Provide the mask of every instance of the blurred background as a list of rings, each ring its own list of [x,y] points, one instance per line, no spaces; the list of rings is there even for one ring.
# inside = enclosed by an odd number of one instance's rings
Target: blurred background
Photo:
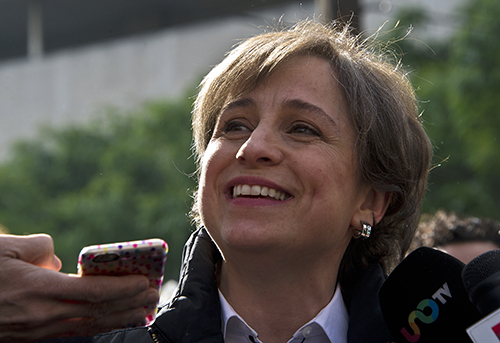
[[[183,245],[192,229],[187,215],[195,182],[191,150],[190,111],[197,84],[238,40],[261,32],[282,22],[292,23],[299,19],[328,20],[339,17],[350,19],[358,32],[368,37],[383,26],[377,37],[382,43],[393,42],[387,46],[388,53],[400,56],[416,88],[425,127],[435,146],[435,156],[423,212],[431,214],[441,209],[460,214],[500,219],[500,143],[497,138],[500,127],[500,20],[500,2],[496,0],[308,0],[302,1],[278,0],[0,0],[0,222],[4,231],[16,234],[47,232],[54,237],[57,254],[62,258],[64,272],[75,272],[78,252],[84,245],[158,237],[165,239],[170,247],[166,273],[166,279],[177,279]]]

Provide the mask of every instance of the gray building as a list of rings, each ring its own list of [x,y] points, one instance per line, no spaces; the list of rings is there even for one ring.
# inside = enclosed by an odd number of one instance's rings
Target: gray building
[[[84,122],[101,113],[106,106],[131,110],[148,100],[182,96],[214,65],[220,61],[227,50],[240,39],[262,31],[262,27],[272,25],[282,17],[288,21],[315,17],[328,9],[328,0],[306,0],[302,1],[274,0],[235,1],[231,0],[142,0],[0,0],[0,160],[7,157],[9,147],[14,140],[33,137],[41,126],[62,126]],[[343,12],[352,5],[360,15],[353,20],[359,22],[360,30],[374,30],[387,20],[393,20],[396,12],[405,6],[418,6],[424,8],[436,18],[435,23],[421,31],[423,35],[432,35],[442,38],[447,37],[456,24],[452,13],[459,0],[436,1],[432,0],[361,0],[346,2]]]

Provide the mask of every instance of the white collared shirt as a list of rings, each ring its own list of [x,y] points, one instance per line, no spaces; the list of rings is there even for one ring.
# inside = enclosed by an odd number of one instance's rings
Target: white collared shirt
[[[341,294],[340,287],[338,287],[332,299],[327,306],[320,311],[318,315],[299,329],[287,343],[347,343],[347,337],[348,321],[349,317]],[[222,329],[225,343],[250,343],[254,342],[259,343],[258,335],[234,310],[219,290],[222,313]]]

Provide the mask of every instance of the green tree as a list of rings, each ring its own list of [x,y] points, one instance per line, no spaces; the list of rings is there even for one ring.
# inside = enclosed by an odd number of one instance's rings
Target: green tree
[[[137,112],[125,114],[115,110],[109,110],[107,115],[94,121],[87,126],[58,129],[46,129],[37,140],[19,142],[13,149],[11,159],[0,166],[0,222],[13,233],[19,234],[44,232],[53,235],[57,253],[63,261],[63,271],[75,273],[78,252],[85,245],[158,237],[163,238],[170,245],[165,277],[177,279],[183,245],[191,231],[187,214],[191,204],[190,193],[195,185],[193,179],[188,176],[194,172],[193,159],[189,158],[191,141],[190,120],[191,102],[187,99],[182,101],[149,103]]]
[[[497,174],[500,167],[500,141],[495,137],[500,130],[500,96],[500,47],[497,36],[500,25],[497,18],[500,14],[500,2],[493,0],[475,0],[467,2],[461,11],[462,25],[448,41],[436,42],[429,38],[423,41],[409,37],[398,42],[399,50],[404,52],[403,59],[404,64],[411,67],[413,84],[416,88],[423,115],[424,125],[435,147],[434,167],[431,173],[428,191],[422,211],[431,213],[441,209],[466,214],[500,219],[500,179]],[[425,26],[428,22],[424,12],[412,9],[398,14],[401,29],[390,33],[395,36],[402,36],[408,27],[413,26],[417,37],[419,28]]]
[[[476,0],[468,3],[465,9],[467,20],[451,44],[450,55],[449,94],[450,107],[454,114],[453,128],[462,142],[464,163],[468,166],[474,177],[468,180],[469,195],[475,199],[469,205],[478,215],[493,216],[500,220],[500,180],[499,176],[500,164],[500,142],[497,138],[500,128],[500,60],[500,44],[498,40],[500,7],[500,2],[492,0]]]

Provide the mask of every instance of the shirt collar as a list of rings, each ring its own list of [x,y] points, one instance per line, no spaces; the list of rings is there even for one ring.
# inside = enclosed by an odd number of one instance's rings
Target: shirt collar
[[[219,289],[219,294],[221,306],[222,320],[222,330],[225,343],[229,341],[228,337],[233,336],[250,337],[248,336],[256,337],[258,335],[244,320],[239,314],[237,314],[230,304],[227,301]]]
[[[299,329],[294,335],[290,342],[295,341],[301,342],[305,338],[312,337],[325,334],[331,343],[347,343],[348,318],[349,318],[343,298],[339,286],[337,289],[332,299],[314,318]],[[246,323],[242,317],[238,315],[227,301],[219,290],[222,316],[222,330],[225,341],[231,341],[228,337],[241,337],[247,338],[250,336],[257,337],[257,333]]]

